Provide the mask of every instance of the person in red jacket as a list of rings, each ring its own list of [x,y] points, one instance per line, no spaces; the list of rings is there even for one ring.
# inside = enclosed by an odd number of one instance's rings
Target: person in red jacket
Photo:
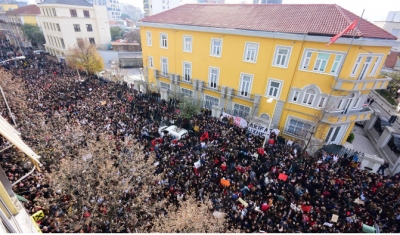
[[[226,163],[224,161],[221,165],[221,169],[224,171],[226,171],[227,167]]]

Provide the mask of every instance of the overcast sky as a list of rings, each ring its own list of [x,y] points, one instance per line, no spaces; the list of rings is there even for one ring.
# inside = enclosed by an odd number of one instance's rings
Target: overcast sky
[[[364,18],[370,21],[380,21],[385,20],[387,15],[389,11],[400,11],[400,0],[283,0],[283,3],[294,4],[292,3],[303,4],[310,3],[331,4],[335,3],[348,10],[360,16],[364,8],[365,9]],[[143,11],[143,0],[119,0],[122,2],[132,4],[142,9]],[[243,2],[248,3],[252,3],[252,0],[224,0],[228,3],[239,3]],[[182,0],[185,1],[191,1],[189,0]]]

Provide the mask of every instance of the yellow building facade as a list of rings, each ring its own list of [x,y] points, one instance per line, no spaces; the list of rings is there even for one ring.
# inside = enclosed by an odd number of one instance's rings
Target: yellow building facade
[[[220,14],[218,23],[210,23],[204,12],[214,12],[217,6],[204,4],[194,5],[188,4],[154,16],[145,18],[139,23],[141,35],[144,68],[151,86],[183,94],[204,101],[205,107],[218,106],[229,114],[251,120],[255,117],[272,122],[272,126],[279,128],[286,138],[303,139],[311,135],[325,143],[341,144],[345,142],[356,121],[368,120],[373,110],[363,105],[368,98],[369,92],[374,89],[385,89],[390,79],[379,74],[390,48],[396,43],[394,37],[377,27],[370,29],[359,27],[365,31],[378,30],[382,38],[370,38],[356,37],[350,47],[351,38],[341,38],[336,43],[326,46],[332,36],[344,29],[346,25],[324,35],[313,35],[302,33],[273,32],[258,30],[240,30],[241,24],[246,24],[241,21],[234,25],[229,14],[233,6],[218,5]],[[285,6],[237,5],[236,12],[249,12],[248,18],[254,20],[254,6],[260,12],[268,13],[270,9]],[[339,6],[333,5],[324,5],[327,11],[334,11]],[[290,5],[294,9],[307,7],[307,5]],[[272,97],[273,103],[265,102]],[[184,14],[189,15],[186,22]],[[195,11],[203,13],[197,15]]]
[[[9,8],[14,10],[9,10],[0,14],[0,24],[1,30],[5,32],[5,34],[10,42],[14,45],[20,47],[27,47],[32,45],[22,32],[21,27],[24,24],[29,24],[38,26],[38,22],[37,18],[40,14],[40,9],[35,5],[31,5],[20,7],[19,9],[16,4],[17,8]]]

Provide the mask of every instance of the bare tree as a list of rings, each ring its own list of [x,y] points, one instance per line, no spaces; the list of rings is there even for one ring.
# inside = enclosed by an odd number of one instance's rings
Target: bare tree
[[[157,211],[164,206],[164,201],[154,197],[151,192],[158,192],[157,178],[154,174],[156,166],[153,165],[154,155],[145,155],[142,148],[135,141],[127,139],[125,142],[111,141],[103,136],[94,140],[84,140],[87,147],[79,149],[79,155],[74,158],[70,157],[63,160],[58,169],[49,176],[52,180],[51,185],[55,189],[61,191],[63,196],[70,198],[68,206],[69,220],[74,232],[88,224],[96,231],[100,229],[108,231],[120,231],[124,229],[132,231],[145,231],[149,225],[149,221]]]
[[[217,212],[213,214],[211,211],[212,206],[212,202],[208,200],[204,200],[204,202],[197,201],[193,197],[189,197],[185,200],[181,200],[178,207],[173,203],[166,208],[167,214],[162,214],[154,220],[154,224],[152,232],[163,233],[217,233],[226,232],[227,226],[227,222],[224,213]]]

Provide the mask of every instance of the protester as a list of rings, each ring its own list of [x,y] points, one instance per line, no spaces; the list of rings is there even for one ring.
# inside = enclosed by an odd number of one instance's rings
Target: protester
[[[199,200],[212,200],[214,211],[225,212],[229,219],[229,229],[237,228],[244,232],[292,233],[297,232],[362,232],[362,224],[370,226],[378,225],[382,232],[400,233],[400,206],[395,206],[400,194],[400,180],[399,175],[389,177],[359,170],[358,156],[339,156],[324,152],[314,157],[303,153],[293,141],[287,141],[273,133],[269,137],[266,147],[262,148],[264,137],[251,135],[246,129],[236,126],[233,119],[225,117],[213,118],[208,111],[183,120],[179,119],[175,100],[161,100],[157,92],[143,93],[136,91],[134,86],[106,81],[94,75],[77,74],[76,70],[70,69],[66,65],[49,60],[46,56],[31,53],[22,61],[5,63],[3,67],[15,76],[23,78],[29,107],[12,107],[25,141],[41,154],[44,166],[43,173],[32,174],[14,186],[13,191],[29,200],[24,205],[30,215],[42,209],[46,216],[39,225],[44,233],[73,231],[68,225],[68,204],[69,199],[61,195],[59,191],[50,187],[46,172],[51,172],[53,164],[59,164],[61,157],[77,155],[74,145],[77,139],[67,137],[68,126],[79,126],[85,134],[95,136],[106,135],[113,139],[122,139],[132,136],[143,143],[147,152],[153,151],[157,157],[158,168],[155,174],[164,172],[166,176],[157,183],[164,187],[163,196],[175,203],[185,199],[185,195],[193,195]],[[15,182],[33,167],[29,161],[19,158],[16,149],[10,148],[1,154],[1,165],[10,181]],[[190,133],[186,138],[178,140],[169,135],[158,136],[158,128],[176,121]],[[32,109],[37,115],[26,121],[22,114],[24,109]],[[3,55],[16,49],[4,42],[2,46]],[[111,232],[106,225],[102,231],[94,231],[86,225],[81,232]],[[43,205],[48,198],[56,199],[59,204]],[[9,119],[6,107],[2,104],[1,108],[2,116]],[[46,133],[38,132],[41,125],[48,129]],[[7,146],[8,142],[2,139],[1,148]],[[92,200],[102,203],[104,199],[99,197]],[[126,227],[124,233],[133,229]]]

